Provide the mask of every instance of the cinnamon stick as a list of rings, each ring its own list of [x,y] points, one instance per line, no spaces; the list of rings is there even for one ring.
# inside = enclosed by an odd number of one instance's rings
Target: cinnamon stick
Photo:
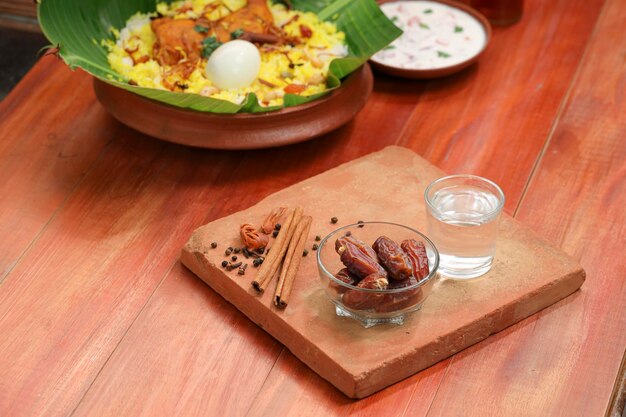
[[[281,309],[287,306],[290,294],[301,262],[303,250],[309,235],[312,219],[310,216],[304,216],[298,225],[289,246],[281,272],[274,299],[274,304]]]
[[[297,225],[300,221],[303,211],[302,207],[297,207],[288,211],[287,218],[271,248],[271,252],[266,258],[259,269],[256,280],[252,282],[252,285],[257,292],[262,293],[277,273],[281,263],[284,257]]]

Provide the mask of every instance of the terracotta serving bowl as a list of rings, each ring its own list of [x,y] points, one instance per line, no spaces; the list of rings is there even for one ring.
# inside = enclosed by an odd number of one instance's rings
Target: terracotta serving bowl
[[[443,77],[453,74],[462,70],[477,62],[490,43],[492,35],[492,30],[491,25],[486,17],[468,5],[456,1],[446,0],[431,0],[459,9],[467,13],[476,19],[482,25],[486,35],[485,43],[482,49],[475,55],[467,60],[451,66],[429,69],[410,69],[391,66],[370,59],[370,63],[376,70],[398,77],[412,79],[427,79]],[[378,4],[403,1],[401,0],[378,0]],[[404,0],[408,2],[413,0]]]
[[[178,108],[142,97],[98,80],[94,78],[94,87],[97,98],[101,103],[117,120],[130,127],[148,135],[171,142],[197,147],[217,149],[252,149],[274,147],[310,140],[338,128],[351,120],[363,108],[373,88],[373,78],[370,66],[366,64],[344,79],[340,88],[317,100],[301,105],[266,113],[217,114]]]

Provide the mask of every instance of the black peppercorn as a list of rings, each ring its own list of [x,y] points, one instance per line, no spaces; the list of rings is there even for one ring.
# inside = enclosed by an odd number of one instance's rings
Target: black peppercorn
[[[231,258],[231,259],[233,262],[237,260],[238,259],[237,256],[233,255]]]
[[[226,268],[228,266],[228,262],[226,261],[224,261],[221,263],[222,267]]]
[[[241,252],[241,249],[238,247],[237,247],[233,249],[233,252],[237,254]]]
[[[232,251],[232,248],[229,248],[225,250],[225,255],[227,256],[231,255]]]
[[[347,231],[345,234],[345,236],[349,236],[348,237],[352,235],[352,232],[351,231]]]
[[[281,225],[280,223],[276,223],[274,228],[276,229],[274,230],[280,230],[282,226]]]
[[[332,217],[331,219],[331,223],[334,224],[336,224],[338,221],[337,217]]]
[[[277,237],[278,233],[278,230],[274,230],[276,231],[273,231],[272,235],[274,238]]]
[[[211,244],[211,248],[215,248],[217,247],[217,243],[216,242],[212,242]]]
[[[359,228],[363,228],[364,226],[364,221],[360,220],[356,223],[360,224],[358,226]]]
[[[318,245],[317,244],[313,244],[312,248],[315,252],[318,248]]]
[[[307,249],[304,249],[303,254],[303,256],[307,256],[309,252]]]
[[[314,240],[319,242],[321,240],[321,236],[319,235],[318,235],[314,238],[316,239]]]

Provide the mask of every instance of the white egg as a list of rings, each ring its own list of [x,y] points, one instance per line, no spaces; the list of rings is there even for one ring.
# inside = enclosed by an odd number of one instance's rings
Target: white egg
[[[243,88],[252,84],[257,77],[260,69],[261,59],[260,53],[255,45],[247,41],[241,40],[233,40],[223,44],[214,51],[209,58],[205,71],[208,78],[215,86],[223,90]]]

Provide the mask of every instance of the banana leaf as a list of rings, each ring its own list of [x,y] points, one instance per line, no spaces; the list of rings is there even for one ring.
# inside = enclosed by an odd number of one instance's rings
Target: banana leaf
[[[125,78],[111,69],[107,60],[108,50],[100,44],[103,39],[114,39],[110,29],[124,27],[128,18],[139,11],[146,13],[156,10],[157,0],[39,0],[37,9],[40,26],[47,39],[58,49],[58,54],[71,69],[80,68],[103,81],[147,98],[159,101],[173,106],[206,112],[225,113],[252,112],[257,113],[279,109],[284,106],[262,107],[254,94],[249,94],[242,104],[236,104],[228,101],[210,98],[195,94],[174,92],[129,85]],[[331,61],[327,83],[329,91],[307,97],[289,94],[285,94],[284,107],[299,105],[316,99],[341,85],[341,80],[365,63],[369,57],[390,43],[402,33],[380,10],[374,0],[290,0],[294,9],[314,12],[323,20],[332,21],[346,34],[349,56]]]

